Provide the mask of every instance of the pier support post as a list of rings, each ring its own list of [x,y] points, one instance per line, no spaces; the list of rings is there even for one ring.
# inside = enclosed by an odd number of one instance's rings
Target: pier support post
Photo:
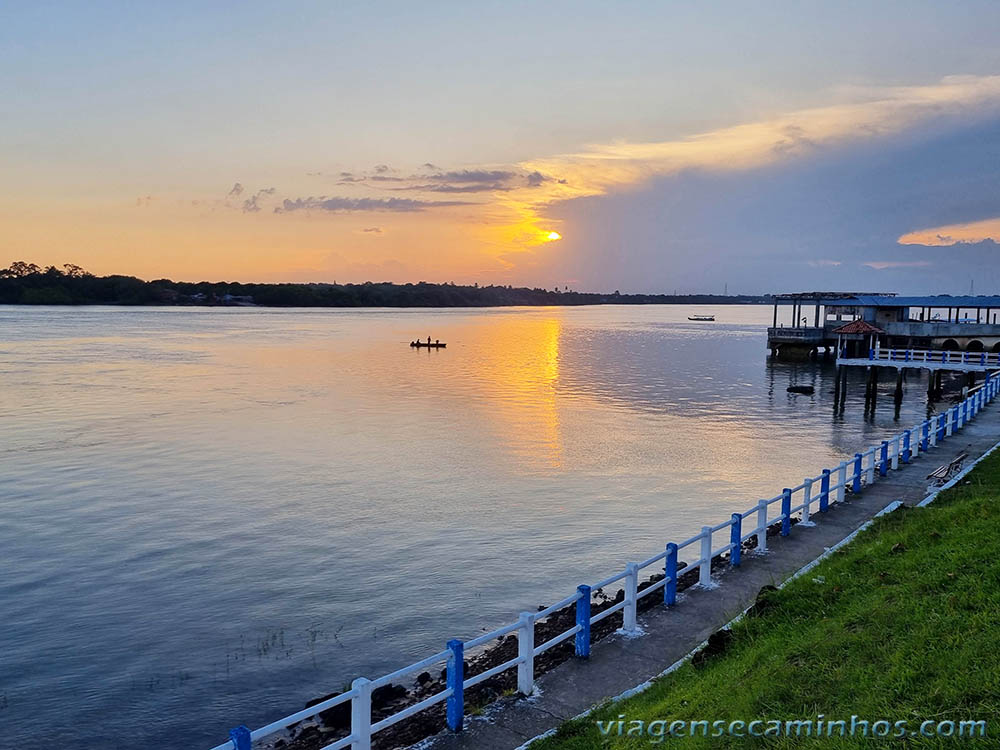
[[[446,648],[452,653],[448,659],[446,679],[447,687],[453,692],[446,700],[446,719],[448,727],[452,732],[462,731],[464,716],[464,643],[459,640],[449,640]]]
[[[626,576],[624,580],[625,596],[625,606],[623,610],[623,630],[628,633],[633,633],[637,631],[637,627],[638,573],[639,567],[637,563],[628,563],[626,566]]]
[[[765,552],[767,548],[767,501],[762,499],[758,501],[757,512],[757,552]]]
[[[730,534],[730,542],[731,546],[730,555],[730,563],[732,567],[739,567],[741,563],[742,531],[742,513],[733,513],[731,517]]]
[[[699,585],[706,587],[711,587],[712,537],[712,527],[703,525],[701,537],[701,561],[699,575]]]
[[[531,695],[533,691],[534,652],[534,612],[522,612],[519,617],[517,633],[518,643],[517,690],[525,696]]]
[[[252,750],[251,730],[245,725],[241,725],[229,731],[231,741],[235,750]]]
[[[678,562],[677,557],[677,545],[669,542],[666,546],[665,570],[666,582],[664,588],[664,604],[668,606],[672,606],[676,603]]]
[[[897,407],[901,405],[903,397],[903,368],[899,368],[897,371],[896,387],[894,393],[894,402]]]
[[[577,590],[580,597],[576,604],[576,624],[580,629],[575,636],[575,655],[579,658],[588,659],[590,655],[590,630],[591,608],[591,588],[587,585],[578,585]],[[669,580],[665,585],[669,585]]]
[[[355,739],[351,746],[353,750],[371,750],[371,690],[370,681],[366,678],[358,678],[353,681],[351,686],[355,694],[351,701],[351,732]]]

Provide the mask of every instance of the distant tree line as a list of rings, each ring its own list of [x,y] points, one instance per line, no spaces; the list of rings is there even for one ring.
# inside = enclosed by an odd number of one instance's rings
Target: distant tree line
[[[21,260],[0,271],[0,304],[88,305],[93,304],[124,305],[251,305],[285,307],[468,307],[534,305],[650,304],[683,303],[691,304],[730,303],[756,304],[769,301],[769,297],[745,295],[670,295],[586,293],[506,286],[466,286],[454,284],[367,282],[361,284],[295,283],[264,284],[231,282],[176,282],[165,279],[146,281],[130,276],[96,276],[73,264],[43,267]]]

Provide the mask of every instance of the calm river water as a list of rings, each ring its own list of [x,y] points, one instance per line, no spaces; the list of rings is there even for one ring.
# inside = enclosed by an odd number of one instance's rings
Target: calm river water
[[[230,726],[270,722],[362,674],[372,678],[441,649],[449,637],[469,638],[591,582],[791,485],[897,429],[890,395],[882,396],[875,421],[864,421],[862,385],[855,382],[843,415],[834,414],[830,365],[768,363],[764,346],[770,307],[607,306],[465,310],[329,310],[0,307],[0,744],[18,748],[208,747],[226,739]],[[907,424],[925,415],[924,385],[911,381],[901,417]],[[430,335],[449,343],[446,351],[411,350],[409,340]],[[786,394],[790,382],[818,385],[813,397]],[[688,314],[715,312],[716,323],[689,323]]]

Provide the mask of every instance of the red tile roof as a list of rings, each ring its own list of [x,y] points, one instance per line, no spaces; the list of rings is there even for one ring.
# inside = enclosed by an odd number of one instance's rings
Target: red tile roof
[[[867,322],[862,319],[858,319],[838,328],[833,331],[833,333],[844,334],[857,334],[884,333],[883,330]]]

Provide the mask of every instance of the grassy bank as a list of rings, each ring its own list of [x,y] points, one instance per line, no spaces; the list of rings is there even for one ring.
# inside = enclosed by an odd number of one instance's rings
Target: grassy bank
[[[1000,450],[926,509],[902,509],[878,520],[850,544],[783,589],[764,593],[756,611],[733,626],[732,637],[719,653],[687,663],[632,699],[600,707],[591,716],[563,724],[555,735],[532,745],[532,750],[589,750],[593,748],[642,748],[662,744],[682,748],[759,747],[956,747],[971,742],[973,747],[1000,747]],[[729,721],[814,720],[822,713],[825,735],[832,729],[824,722],[844,719],[849,730],[852,715],[870,722],[889,721],[889,739],[841,738],[839,725],[832,725],[833,737],[807,737],[801,726],[797,736],[759,738],[728,736]],[[892,739],[898,732],[918,732],[923,721],[932,721],[931,731],[954,722],[954,737]],[[958,739],[960,720],[985,720],[987,739]],[[707,738],[701,725],[694,726],[696,736],[669,736],[669,723],[708,720]],[[725,722],[722,736],[714,736],[713,719]],[[642,722],[644,736],[626,736]],[[753,727],[759,733],[776,727],[765,723]]]

